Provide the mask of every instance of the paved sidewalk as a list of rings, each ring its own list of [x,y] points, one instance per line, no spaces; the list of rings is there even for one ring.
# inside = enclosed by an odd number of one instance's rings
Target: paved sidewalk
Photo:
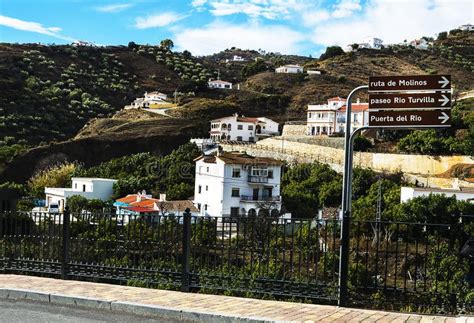
[[[244,298],[180,292],[105,284],[15,275],[0,275],[0,299],[22,299],[47,302],[64,305],[96,308],[142,315],[154,315],[175,320],[209,322],[231,322],[235,321],[246,322],[276,321],[317,322],[452,322],[474,322],[474,317],[452,317],[406,314],[368,310],[341,308],[334,306],[318,305],[250,299]]]

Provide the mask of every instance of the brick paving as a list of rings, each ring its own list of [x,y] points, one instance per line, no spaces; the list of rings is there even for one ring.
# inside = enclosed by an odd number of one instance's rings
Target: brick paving
[[[115,285],[38,277],[0,274],[0,289],[13,290],[25,290],[53,295],[60,295],[79,298],[90,298],[110,302],[126,302],[139,304],[143,306],[156,306],[181,311],[218,315],[228,318],[243,319],[250,318],[267,321],[318,322],[415,322],[474,323],[474,317],[451,317],[428,315],[418,315],[379,311],[347,308],[340,308],[335,306],[307,304],[262,300],[225,296],[189,293]]]

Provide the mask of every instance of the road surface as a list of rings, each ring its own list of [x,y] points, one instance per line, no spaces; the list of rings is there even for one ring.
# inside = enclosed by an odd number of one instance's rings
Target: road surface
[[[123,314],[104,309],[105,310],[99,310],[59,306],[48,303],[25,301],[17,301],[0,299],[0,323],[14,323],[18,322],[27,323],[41,323],[46,322],[50,323],[69,322],[79,323],[118,322],[142,323],[161,322],[179,322],[168,319],[162,319],[155,317],[146,317],[128,314]]]

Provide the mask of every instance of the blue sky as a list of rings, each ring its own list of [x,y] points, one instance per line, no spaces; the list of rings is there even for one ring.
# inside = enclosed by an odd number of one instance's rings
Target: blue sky
[[[382,38],[386,44],[400,42],[424,36],[434,36],[437,32],[452,29],[462,24],[474,22],[474,2],[470,0],[247,0],[191,0],[187,1],[133,0],[102,1],[82,0],[0,0],[0,42],[34,42],[62,44],[77,40],[91,41],[101,45],[126,44],[131,41],[138,43],[158,44],[161,39],[170,38],[174,41],[176,50],[189,50],[196,55],[210,54],[234,46],[245,49],[264,49],[268,51],[278,51],[286,54],[319,55],[326,46],[333,45],[343,46],[355,42],[361,42],[367,35]]]

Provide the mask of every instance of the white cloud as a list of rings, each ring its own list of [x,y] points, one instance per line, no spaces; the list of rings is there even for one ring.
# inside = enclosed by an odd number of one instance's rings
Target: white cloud
[[[314,26],[319,24],[322,22],[327,20],[331,18],[331,14],[326,10],[318,10],[316,11],[311,11],[303,12],[302,14],[303,22],[305,26]]]
[[[347,17],[352,15],[354,11],[362,10],[361,9],[360,0],[342,0],[337,4],[335,5],[335,9],[332,13],[332,16],[336,18],[342,18]]]
[[[208,2],[206,1],[208,0],[193,0],[191,4],[194,7],[201,7]]]
[[[102,6],[97,7],[94,9],[100,12],[111,13],[116,13],[124,10],[129,8],[134,5],[130,3],[124,3],[122,4],[113,4]]]
[[[312,42],[327,46],[336,44],[341,46],[360,41],[367,36],[375,36],[381,38],[385,44],[402,42],[405,38],[409,40],[423,36],[432,36],[438,32],[452,29],[462,24],[472,22],[473,3],[469,0],[400,0],[396,1],[384,0],[372,0],[361,13],[353,15],[349,18],[343,18],[317,25],[313,30]]]
[[[39,23],[26,21],[6,16],[0,15],[0,25],[6,26],[12,28],[25,31],[34,32],[46,35],[60,39],[68,41],[75,41],[75,39],[71,37],[59,34],[62,29],[58,27],[46,27]]]
[[[163,27],[174,23],[183,19],[188,16],[178,14],[173,12],[166,12],[159,14],[151,15],[144,17],[137,17],[135,20],[135,27],[139,29],[144,29],[158,27]]]
[[[218,52],[227,48],[236,47],[244,49],[256,49],[261,48],[272,52],[293,53],[298,52],[299,43],[305,40],[305,36],[298,32],[294,31],[287,27],[279,25],[267,25],[263,26],[255,23],[251,24],[234,25],[218,21],[214,22],[201,28],[192,28],[175,30],[175,34],[174,38],[176,46],[181,50],[187,49],[196,55],[204,55]]]

